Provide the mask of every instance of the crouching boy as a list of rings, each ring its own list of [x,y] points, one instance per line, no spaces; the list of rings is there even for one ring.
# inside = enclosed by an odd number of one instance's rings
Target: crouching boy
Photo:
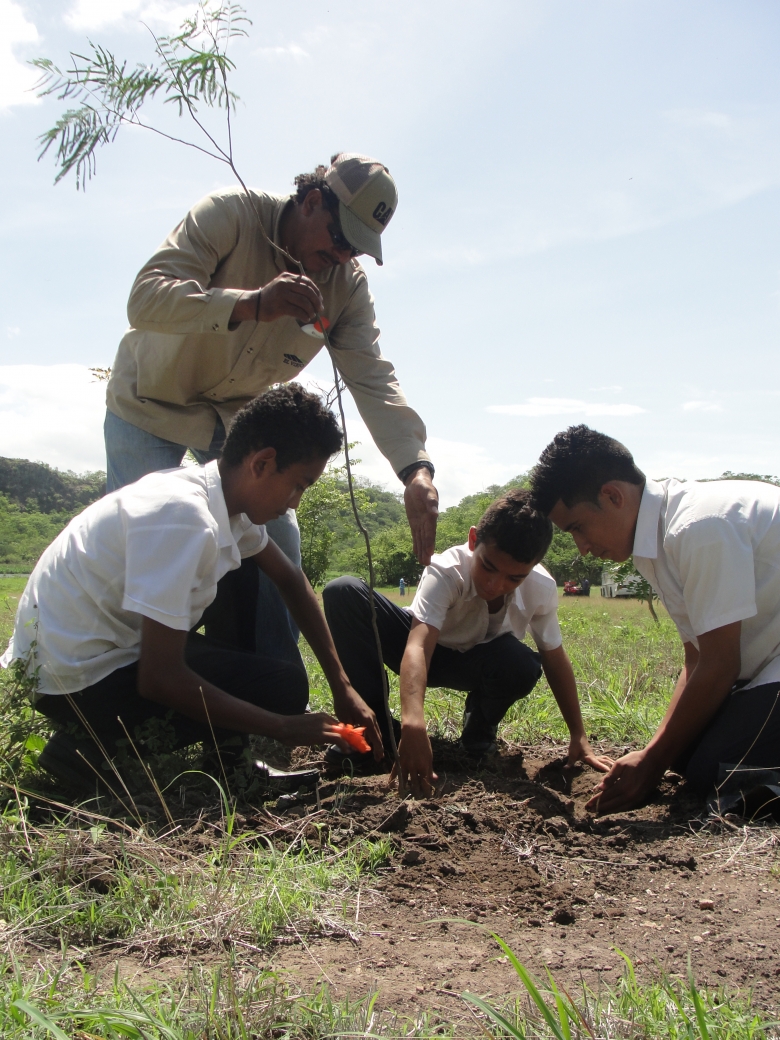
[[[540,564],[553,536],[551,522],[533,507],[527,490],[512,490],[491,505],[465,543],[434,557],[422,574],[414,600],[407,610],[379,595],[375,596],[384,664],[400,675],[401,719],[400,759],[403,784],[417,794],[429,794],[437,778],[423,711],[426,687],[446,687],[467,693],[461,743],[466,754],[480,757],[495,750],[498,726],[512,704],[531,693],[543,670],[571,734],[568,763],[583,761],[604,772],[612,763],[594,755],[586,738],[573,671],[563,646],[557,615],[557,584]],[[364,582],[347,576],[330,583],[323,592],[324,608],[340,657],[354,686],[374,710],[387,739],[381,676],[370,618],[368,590]],[[529,629],[539,653],[521,642]]]
[[[105,758],[112,758],[121,742],[152,718],[168,719],[175,749],[199,742],[236,745],[235,735],[265,734],[290,745],[312,745],[334,740],[336,719],[324,713],[305,714],[309,684],[303,666],[256,655],[229,638],[229,624],[220,625],[226,642],[217,642],[194,631],[215,597],[218,581],[250,556],[275,584],[319,660],[333,692],[335,714],[343,721],[366,726],[366,735],[379,759],[383,753],[374,715],[349,683],[309,583],[268,537],[263,524],[297,506],[305,490],[319,478],[328,460],[342,445],[337,422],[318,397],[290,383],[255,399],[237,414],[229,430],[221,459],[202,466],[155,472],[100,499],[75,518],[41,556],[21,597],[12,641],[0,664],[16,666],[36,682],[35,705],[58,728],[41,755],[41,765],[67,784],[93,781]]]

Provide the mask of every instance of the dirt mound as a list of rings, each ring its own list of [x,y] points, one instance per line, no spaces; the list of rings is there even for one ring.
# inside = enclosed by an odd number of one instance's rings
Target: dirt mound
[[[460,1010],[457,995],[465,989],[498,995],[519,989],[516,977],[488,933],[498,933],[536,975],[548,965],[559,982],[575,986],[580,978],[593,988],[619,977],[624,965],[618,949],[630,956],[638,970],[686,974],[688,957],[699,984],[753,988],[759,1005],[775,1008],[780,990],[780,903],[777,871],[778,833],[774,826],[706,822],[703,804],[686,793],[684,784],[668,777],[655,799],[643,809],[597,819],[583,809],[597,777],[588,769],[566,772],[555,750],[505,753],[480,772],[467,774],[452,747],[436,748],[441,784],[436,799],[400,803],[384,777],[358,778],[321,786],[318,821],[338,848],[360,835],[383,834],[392,840],[394,851],[389,868],[369,879],[348,910],[355,923],[342,937],[281,946],[274,959],[276,968],[289,970],[304,989],[325,978],[339,994],[361,994],[374,985],[383,1004],[411,1014],[422,1007],[437,1009],[449,1020]],[[280,814],[306,816],[315,808],[304,801]]]

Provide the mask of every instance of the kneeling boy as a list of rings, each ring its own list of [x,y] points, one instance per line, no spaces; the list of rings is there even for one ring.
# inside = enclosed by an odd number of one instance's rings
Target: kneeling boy
[[[461,744],[466,753],[480,757],[494,750],[498,725],[512,704],[532,691],[543,670],[570,731],[569,765],[581,760],[604,772],[612,762],[594,755],[586,738],[572,666],[563,648],[557,613],[556,582],[540,564],[553,536],[551,522],[532,506],[528,492],[517,488],[491,504],[467,542],[436,556],[423,572],[412,604],[407,610],[376,594],[379,632],[385,664],[400,675],[402,721],[399,751],[403,783],[417,794],[430,792],[436,779],[424,713],[425,690],[428,686],[453,688],[467,693]],[[381,677],[370,619],[368,590],[364,582],[347,576],[328,584],[322,602],[337,648],[352,683],[375,712],[387,740]],[[536,643],[538,654],[521,642],[529,629]]]
[[[708,481],[648,480],[624,445],[604,434],[579,424],[559,433],[542,454],[531,478],[536,502],[560,529],[571,532],[580,552],[619,562],[632,556],[637,569],[654,588],[678,629],[684,651],[684,664],[665,715],[647,746],[622,756],[602,781],[588,807],[605,813],[636,807],[652,792],[669,767],[684,773],[690,786],[703,796],[710,792],[720,813],[725,795],[733,805],[759,785],[776,785],[780,758],[780,488],[758,481]]]
[[[117,744],[153,717],[169,719],[175,735],[173,749],[199,742],[235,743],[235,734],[265,734],[293,746],[333,741],[335,720],[325,713],[305,714],[309,684],[303,667],[238,649],[195,632],[221,578],[250,556],[277,587],[320,662],[333,691],[335,712],[340,720],[363,726],[378,759],[383,752],[374,714],[351,687],[309,583],[268,537],[262,524],[297,506],[305,489],[319,478],[329,458],[342,447],[336,419],[318,397],[288,383],[254,400],[237,414],[226,438],[222,458],[207,465],[153,473],[100,499],[75,518],[41,556],[21,597],[12,641],[0,664],[17,666],[36,682],[35,706],[59,727],[40,757],[41,765],[66,783],[93,779],[104,758],[115,755]]]

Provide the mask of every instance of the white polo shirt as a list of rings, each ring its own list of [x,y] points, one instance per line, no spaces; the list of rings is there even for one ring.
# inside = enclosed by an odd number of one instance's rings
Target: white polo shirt
[[[751,687],[780,680],[780,488],[757,481],[681,482],[671,479],[658,482],[648,480],[642,495],[636,528],[633,556],[637,569],[652,585],[678,628],[681,638],[697,647],[699,635],[741,620],[741,678]]]
[[[142,618],[148,617],[174,630],[187,631],[195,626],[216,594],[217,582],[229,571],[239,568],[242,558],[255,555],[267,545],[266,528],[253,525],[243,513],[229,519],[216,460],[202,467],[188,467],[153,473],[102,498],[73,519],[41,556],[20,599],[12,641],[0,662],[6,668],[14,659],[31,657],[31,667],[39,667],[39,693],[62,694],[80,691],[139,658]]]
[[[558,600],[556,582],[541,565],[536,565],[518,588],[506,597],[504,606],[498,615],[489,615],[487,603],[478,596],[471,579],[471,566],[473,555],[467,543],[433,556],[431,564],[423,572],[413,601],[409,609],[413,616],[440,630],[439,644],[462,652],[509,632],[522,640],[529,629],[538,648],[544,650],[556,649],[563,643],[557,615]]]

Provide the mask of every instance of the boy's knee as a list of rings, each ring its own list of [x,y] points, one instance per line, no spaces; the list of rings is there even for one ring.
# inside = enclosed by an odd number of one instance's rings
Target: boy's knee
[[[333,580],[326,585],[322,592],[323,607],[327,618],[333,611],[340,611],[365,600],[367,587],[364,581],[356,577],[347,575]]]
[[[294,665],[288,665],[288,673],[285,678],[285,693],[284,700],[274,710],[283,715],[296,715],[304,712],[309,700],[309,686],[307,673],[304,668]]]

